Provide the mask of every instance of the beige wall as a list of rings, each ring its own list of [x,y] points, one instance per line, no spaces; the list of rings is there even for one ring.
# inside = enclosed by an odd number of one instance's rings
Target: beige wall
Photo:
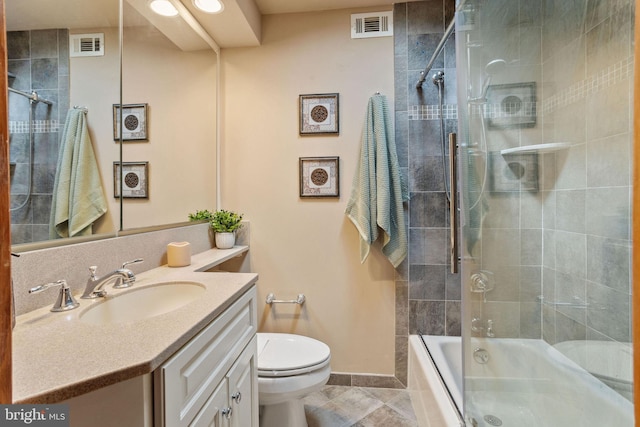
[[[210,50],[183,52],[157,31],[144,27],[125,29],[123,64],[123,104],[148,103],[148,129],[149,141],[126,142],[123,148],[123,162],[149,161],[149,199],[126,199],[124,203],[124,229],[187,221],[187,213],[202,209],[215,209],[216,118],[216,54]],[[119,158],[119,149],[113,138],[113,116],[112,105],[119,102],[118,39],[117,29],[100,29],[105,35],[106,56],[102,57],[71,58],[71,104],[89,107],[88,122],[100,169],[106,196],[109,202],[108,221],[103,221],[100,231],[107,232],[119,227],[119,206],[113,195],[113,162]]]
[[[376,248],[364,264],[360,264],[358,234],[344,214],[359,153],[361,135],[368,99],[376,90],[387,96],[393,106],[393,39],[389,37],[355,40],[350,40],[350,13],[363,11],[343,10],[310,14],[266,15],[263,20],[263,45],[256,48],[224,49],[221,54],[223,102],[222,174],[222,208],[241,211],[251,223],[251,265],[260,277],[258,285],[261,301],[271,291],[280,299],[292,299],[299,293],[306,294],[307,302],[301,309],[293,305],[259,306],[260,330],[299,333],[320,339],[331,347],[333,372],[394,374],[394,269]],[[300,94],[340,93],[340,136],[298,136],[298,98]],[[307,156],[340,156],[340,199],[299,199],[298,158]]]
[[[108,211],[94,227],[94,232],[99,233],[113,232],[118,228],[119,220],[119,204],[113,197],[112,170],[113,161],[118,159],[119,150],[113,139],[112,114],[112,105],[119,102],[119,52],[118,29],[89,29],[81,33],[105,33],[105,55],[93,57],[78,57],[70,58],[70,106],[83,106],[88,108],[87,121],[91,138],[102,178],[103,186],[108,204]]]

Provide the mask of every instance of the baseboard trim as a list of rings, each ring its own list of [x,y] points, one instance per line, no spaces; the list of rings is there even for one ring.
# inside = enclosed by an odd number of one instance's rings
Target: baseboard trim
[[[406,388],[404,384],[394,376],[390,375],[370,374],[337,373],[331,373],[329,380],[327,385],[348,386],[381,388],[404,389]]]

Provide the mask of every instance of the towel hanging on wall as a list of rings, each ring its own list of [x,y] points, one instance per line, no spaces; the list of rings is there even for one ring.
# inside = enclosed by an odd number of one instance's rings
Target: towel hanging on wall
[[[55,178],[49,230],[50,238],[71,237],[92,234],[92,224],[107,211],[107,205],[95,156],[86,121],[85,110],[75,108],[69,110],[62,135]]]
[[[361,262],[365,262],[370,250],[370,246],[379,238],[379,230],[383,231],[382,251],[394,267],[398,267],[408,253],[408,244],[403,202],[409,200],[408,189],[400,170],[392,127],[389,115],[387,99],[384,95],[376,94],[369,99],[363,132],[360,156],[353,182],[351,195],[345,213],[357,228],[360,236],[360,254]]]

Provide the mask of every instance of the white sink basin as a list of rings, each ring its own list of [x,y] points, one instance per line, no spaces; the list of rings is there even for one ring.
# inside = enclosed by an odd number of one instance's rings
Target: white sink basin
[[[170,312],[179,308],[193,301],[203,294],[206,290],[205,286],[196,282],[175,281],[156,284],[140,288],[134,288],[118,295],[113,296],[107,295],[105,300],[90,307],[79,315],[81,321],[93,324],[101,324],[131,322],[142,320]]]

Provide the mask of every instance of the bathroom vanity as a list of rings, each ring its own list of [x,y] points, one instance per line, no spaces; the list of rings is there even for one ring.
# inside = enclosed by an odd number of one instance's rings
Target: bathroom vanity
[[[213,249],[193,256],[191,266],[176,268],[162,266],[139,274],[134,285],[126,290],[107,287],[107,297],[94,300],[79,300],[80,308],[61,313],[53,313],[46,307],[18,316],[13,336],[13,394],[15,403],[69,403],[71,426],[109,426],[120,425],[153,426],[209,425],[218,426],[258,426],[258,410],[256,359],[256,274],[230,272],[248,247],[236,247],[228,250]],[[164,313],[149,311],[148,306],[163,309],[163,301],[147,304],[147,298],[158,289],[168,290],[179,302],[182,285],[186,294],[200,287],[196,295],[166,309]],[[136,293],[141,295],[130,310],[120,303]],[[104,315],[112,302],[115,316]]]

